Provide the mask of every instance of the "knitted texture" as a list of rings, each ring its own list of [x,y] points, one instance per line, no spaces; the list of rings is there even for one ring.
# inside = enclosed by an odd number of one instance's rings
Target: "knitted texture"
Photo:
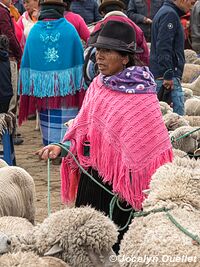
[[[172,161],[173,155],[170,141],[167,130],[163,122],[158,100],[156,94],[126,94],[111,90],[104,86],[98,76],[92,83],[87,92],[81,109],[72,126],[66,134],[64,140],[71,140],[71,152],[76,155],[81,165],[85,168],[91,167],[97,170],[102,177],[103,181],[112,184],[113,192],[118,194],[120,198],[127,201],[135,209],[141,209],[144,198],[143,190],[148,188],[152,175],[156,169],[165,163]],[[73,179],[78,168],[69,154],[67,157],[63,159],[61,171],[62,179],[62,197],[64,202],[72,201],[77,189],[78,179],[75,186]],[[90,156],[84,156],[84,142],[90,142]]]
[[[66,106],[71,106],[70,102],[75,102],[75,99],[79,93],[84,87],[82,76],[83,56],[83,48],[78,34],[72,25],[63,18],[62,19],[38,21],[31,30],[27,40],[20,68],[18,91],[21,97],[19,112],[19,123],[20,123],[27,118],[27,114],[33,105],[28,102],[30,98],[34,99],[35,109],[62,108],[59,104],[64,102]],[[37,55],[35,55],[35,51],[37,51]]]

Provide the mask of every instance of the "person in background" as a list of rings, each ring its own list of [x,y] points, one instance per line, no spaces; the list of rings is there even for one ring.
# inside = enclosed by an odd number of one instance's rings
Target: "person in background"
[[[21,15],[20,14],[18,10],[13,4],[11,1],[9,8],[10,9],[10,13],[11,17],[13,17],[15,21],[16,22],[17,22]]]
[[[125,15],[123,11],[125,7],[124,3],[120,0],[103,0],[100,6],[99,7],[99,11],[100,13],[104,18],[95,24],[92,31],[91,36],[88,42],[88,45],[85,50],[84,53],[85,60],[84,65],[83,72],[84,70],[84,80],[87,85],[89,85],[93,79],[98,73],[98,68],[96,63],[95,54],[95,50],[96,49],[89,45],[93,38],[94,39],[98,37],[98,33],[102,26],[111,20],[114,21],[120,21],[126,23],[127,23],[131,26],[132,26],[136,34],[136,41],[138,49],[140,48],[140,53],[137,53],[137,58],[142,61],[147,67],[149,63],[149,50],[143,33],[141,29],[132,21]]]
[[[132,26],[136,34],[136,38],[137,48],[141,48],[141,52],[137,54],[138,59],[142,61],[144,65],[148,66],[149,64],[149,51],[144,35],[143,31],[130,19],[128,18],[124,12],[123,12],[125,7],[124,3],[120,0],[102,0],[102,2],[100,6],[99,7],[99,12],[103,17],[103,19],[96,24],[94,28],[93,33],[97,31],[101,28],[101,25],[106,23],[111,20],[124,22],[130,24],[128,25]]]
[[[24,34],[22,30],[18,25],[17,22],[21,15],[20,14],[15,6],[11,3],[9,8],[10,10],[10,14],[13,20],[14,28],[15,28],[15,32],[17,39],[19,42],[22,49],[22,51],[23,51],[25,43],[25,39]],[[18,66],[19,68],[19,63]]]
[[[18,10],[21,16],[25,11],[26,11],[24,7],[23,2],[22,0],[13,0],[13,3],[14,5]]]
[[[89,30],[84,20],[80,15],[73,12],[70,9],[71,4],[72,0],[64,0],[64,1],[66,4],[66,10],[64,14],[64,16],[67,20],[68,21],[75,27],[81,39],[82,39],[86,44],[88,39],[90,35],[90,34]]]
[[[37,108],[40,116],[40,123],[44,146],[53,142],[60,142],[66,130],[64,123],[69,119],[75,117],[82,103],[85,91],[82,82],[83,50],[80,38],[74,26],[63,17],[66,5],[62,0],[44,0],[40,5],[40,14],[37,22],[30,32],[26,43],[20,67],[19,84],[20,101],[19,110],[19,125],[28,118],[29,115],[34,114]]]
[[[0,81],[0,113],[7,113],[9,108],[10,101],[13,95],[13,92],[11,78],[11,73],[9,57],[9,52],[8,54],[9,46],[9,41],[6,35],[0,35]]]
[[[199,56],[200,54],[200,1],[197,1],[192,10],[191,15],[191,22],[190,27],[191,25],[191,31],[192,47]]]
[[[84,20],[87,25],[97,21],[101,20],[102,17],[100,15],[98,9],[98,5],[96,1],[97,0],[73,0],[71,4],[71,11],[80,15]]]
[[[166,0],[154,18],[152,26],[152,37],[151,41],[150,62],[150,69],[154,76],[156,80],[157,86],[157,93],[164,88],[171,91],[171,98],[173,106],[173,111],[180,115],[184,115],[184,94],[182,90],[181,84],[181,80],[183,72],[185,62],[184,51],[184,33],[183,28],[180,21],[180,17],[187,13],[191,8],[195,4],[196,0]]]
[[[191,18],[190,12],[188,12],[179,19],[181,19],[181,23],[183,27],[184,31],[184,37],[185,41],[184,48],[187,49],[192,49],[191,45],[190,36],[190,16]]]
[[[165,0],[146,0],[148,1],[142,0],[130,0],[128,6],[127,13],[128,17],[140,27],[143,31],[147,42],[150,42],[151,40],[151,27],[152,21],[155,15],[162,5],[164,1]]]
[[[119,249],[119,244],[131,221],[133,211],[142,209],[142,203],[145,198],[143,190],[148,188],[152,175],[161,165],[171,161],[173,157],[172,148],[168,133],[163,121],[159,104],[156,93],[156,85],[148,67],[139,65],[135,56],[137,52],[136,37],[133,27],[126,23],[118,21],[108,21],[101,30],[96,41],[93,45],[96,49],[96,60],[100,73],[92,82],[86,93],[82,107],[65,136],[62,144],[71,141],[71,151],[78,160],[80,164],[93,178],[88,177],[84,172],[80,172],[70,153],[63,159],[61,168],[62,182],[62,198],[63,202],[75,201],[75,207],[89,205],[109,216],[111,203],[115,203],[113,207],[112,220],[120,227],[119,242],[113,247],[116,253]],[[41,159],[55,159],[61,154],[61,148],[56,145],[49,145],[36,152]]]
[[[26,39],[27,39],[29,33],[31,29],[37,21],[38,19],[38,14],[39,10],[38,1],[40,0],[25,0],[24,2],[24,6],[26,10],[23,14],[19,19],[17,22],[18,25],[22,30]]]
[[[11,75],[13,92],[13,96],[10,102],[9,111],[10,111],[16,115],[17,113],[17,93],[18,73],[18,64],[20,64],[22,54],[22,50],[19,42],[15,34],[15,30],[13,22],[13,20],[10,15],[10,12],[9,7],[12,1],[8,0],[0,0],[0,35],[5,35],[8,37],[9,41],[9,55],[11,71]],[[14,143],[15,145],[19,145],[23,143],[23,139],[17,137],[15,129],[13,135]]]

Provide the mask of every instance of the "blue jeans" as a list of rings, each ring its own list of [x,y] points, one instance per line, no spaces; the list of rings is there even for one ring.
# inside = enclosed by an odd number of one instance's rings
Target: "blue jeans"
[[[182,90],[181,84],[179,79],[177,78],[173,78],[174,86],[172,91],[171,92],[171,97],[173,105],[173,112],[174,112],[180,115],[184,115],[184,92]],[[163,81],[162,79],[158,79],[154,81],[156,81],[157,87],[156,91],[159,92],[160,89],[162,85]]]

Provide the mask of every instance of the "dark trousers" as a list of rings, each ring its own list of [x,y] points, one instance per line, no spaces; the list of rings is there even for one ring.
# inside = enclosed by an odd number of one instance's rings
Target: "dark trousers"
[[[8,101],[3,102],[5,103],[0,103],[0,113],[7,113],[8,112],[10,100]]]
[[[80,179],[75,206],[78,207],[85,205],[89,205],[98,210],[102,212],[106,215],[109,215],[109,209],[110,201],[112,200],[113,196],[106,191],[89,178],[86,174],[82,173]],[[113,212],[113,216],[112,220],[113,220],[115,224],[121,227],[125,226],[128,220],[130,215],[130,211],[123,211],[116,206],[118,205],[115,205]],[[111,191],[112,191],[112,186],[107,183],[103,185],[102,179],[99,175],[97,171],[91,168],[88,171],[96,180],[97,181]],[[119,246],[121,239],[122,239],[124,234],[128,229],[128,224],[127,227],[121,231],[119,231],[118,242],[114,245],[113,249],[117,254],[119,250]],[[130,208],[130,204],[129,206],[126,202],[120,202],[120,205],[125,209],[126,209]]]

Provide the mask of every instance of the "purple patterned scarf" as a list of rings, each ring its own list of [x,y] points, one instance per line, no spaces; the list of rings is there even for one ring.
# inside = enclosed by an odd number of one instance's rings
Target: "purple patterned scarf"
[[[154,94],[156,93],[156,84],[154,80],[154,78],[148,67],[133,66],[127,68],[121,72],[116,75],[108,76],[107,76],[100,74],[100,76],[101,80],[106,87],[108,87],[113,90],[118,91],[125,93],[140,94],[145,94],[149,93]]]

